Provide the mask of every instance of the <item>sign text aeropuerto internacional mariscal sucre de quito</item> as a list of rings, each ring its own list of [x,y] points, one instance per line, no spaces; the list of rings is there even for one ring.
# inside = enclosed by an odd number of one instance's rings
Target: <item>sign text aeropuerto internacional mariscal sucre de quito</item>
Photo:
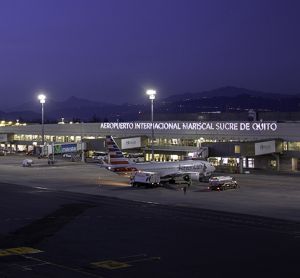
[[[153,122],[153,129],[158,130],[217,130],[240,131],[277,131],[277,123],[273,122]],[[129,130],[148,130],[152,129],[152,122],[106,122],[100,124],[100,129],[106,129]]]

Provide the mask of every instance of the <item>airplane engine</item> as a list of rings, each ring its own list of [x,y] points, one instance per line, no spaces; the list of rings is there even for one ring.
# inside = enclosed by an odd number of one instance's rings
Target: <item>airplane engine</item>
[[[188,174],[183,176],[183,180],[188,181],[192,180],[191,179],[191,176]]]
[[[190,178],[191,181],[195,181],[199,182],[200,180],[200,174],[197,172],[189,174]]]

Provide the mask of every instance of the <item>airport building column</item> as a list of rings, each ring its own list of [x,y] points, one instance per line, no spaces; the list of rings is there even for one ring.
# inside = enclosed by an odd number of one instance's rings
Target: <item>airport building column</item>
[[[281,169],[280,164],[280,158],[279,154],[274,154],[276,153],[272,154],[273,156],[276,160],[276,170],[279,171],[280,171],[280,167]]]
[[[242,158],[241,156],[241,163],[243,168],[249,168],[249,164],[248,157],[243,156]]]
[[[81,140],[81,161],[83,162],[87,161],[85,159],[85,154],[83,145],[84,145],[82,141],[82,138]]]
[[[83,140],[83,122],[81,122],[80,127],[81,134],[80,138],[81,146],[81,161],[84,162],[86,161],[85,156],[84,148],[83,145],[84,145]]]
[[[281,170],[280,169],[280,157],[278,153],[276,156],[276,160],[277,164],[276,162],[277,167],[277,171]]]
[[[241,173],[243,173],[243,158],[245,158],[241,156],[239,160],[239,173],[243,174]]]

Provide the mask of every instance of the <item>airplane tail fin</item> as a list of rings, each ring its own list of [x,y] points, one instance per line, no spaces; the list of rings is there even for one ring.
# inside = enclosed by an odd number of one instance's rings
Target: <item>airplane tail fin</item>
[[[106,146],[108,150],[108,154],[109,162],[111,165],[115,165],[124,164],[124,165],[129,164],[129,160],[125,157],[124,156],[122,152],[116,143],[112,136],[108,135],[107,137],[106,135]]]

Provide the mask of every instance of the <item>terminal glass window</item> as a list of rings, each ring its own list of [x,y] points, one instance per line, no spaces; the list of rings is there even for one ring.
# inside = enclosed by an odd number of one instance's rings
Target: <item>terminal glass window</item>
[[[56,136],[56,142],[64,142],[64,136]]]
[[[180,145],[180,139],[174,139],[160,138],[156,138],[153,143],[156,145],[164,146],[179,145]],[[148,140],[148,145],[151,145],[151,137],[149,137]]]
[[[288,142],[288,150],[293,151],[300,151],[300,142]]]
[[[253,168],[255,167],[254,162],[254,158],[243,158],[243,168]]]
[[[159,154],[155,154],[154,152],[154,161],[164,161],[164,159],[163,155]],[[152,159],[152,153],[146,153],[145,156],[146,161],[151,161]],[[144,157],[143,155],[141,160],[139,159],[141,161],[145,160],[144,159]]]
[[[197,141],[192,139],[183,139],[185,140],[181,140],[183,141],[183,145],[186,146],[197,146]]]
[[[34,136],[38,136],[36,135],[30,135],[18,134],[20,135],[15,134],[13,137],[14,140],[21,141],[31,141],[35,140],[34,137]]]
[[[49,135],[45,135],[45,141],[49,142],[53,142],[53,138],[55,137]]]
[[[75,136],[65,136],[65,142],[75,142]]]
[[[240,145],[236,145],[235,144],[234,149],[235,154],[240,154]]]
[[[254,158],[248,158],[248,168],[254,168]]]
[[[219,165],[219,162],[221,158],[219,157],[211,157],[209,158],[208,159],[208,160],[211,164],[215,166]]]
[[[243,158],[243,162],[242,160],[243,164],[243,168],[247,168],[247,162],[246,158]]]
[[[179,160],[179,156],[177,155],[172,155],[170,157],[172,162],[173,161],[178,161]]]
[[[179,139],[171,139],[171,145],[178,145],[179,143],[179,141],[178,143]]]

